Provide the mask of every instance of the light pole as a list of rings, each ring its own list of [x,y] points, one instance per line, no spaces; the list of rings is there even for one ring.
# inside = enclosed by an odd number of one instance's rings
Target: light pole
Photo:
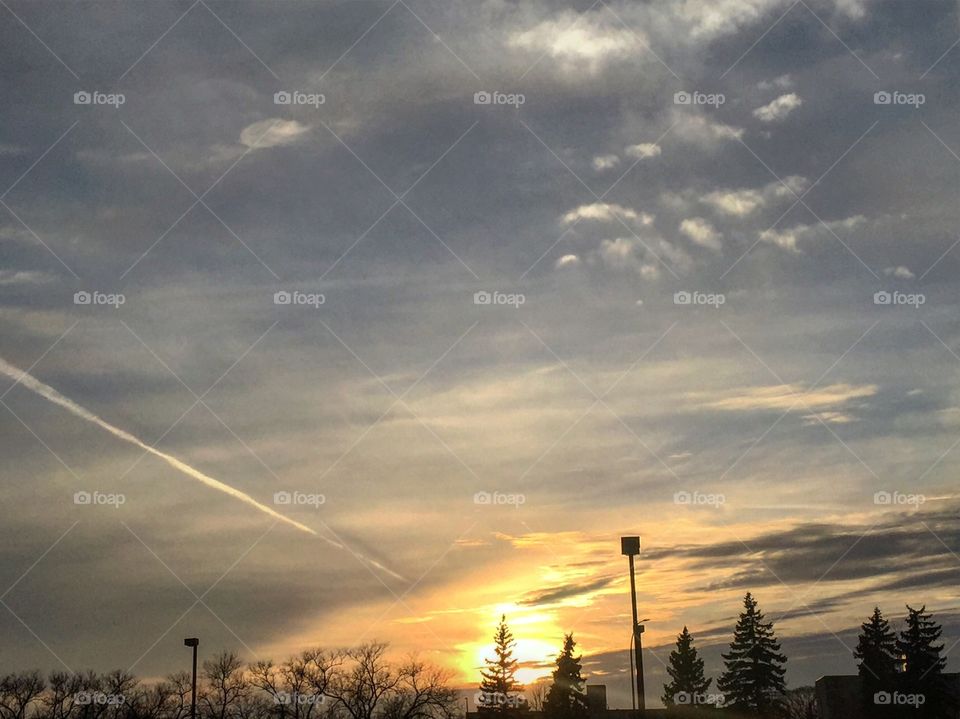
[[[192,648],[192,677],[191,700],[191,719],[196,719],[196,703],[197,681],[197,655],[199,642],[199,638],[184,638],[184,645]]]
[[[644,625],[638,622],[635,580],[634,557],[640,554],[640,536],[627,536],[621,538],[621,553],[629,558],[630,583],[632,614],[632,630],[636,677],[636,688],[639,716],[645,716],[645,699],[642,654],[642,634],[644,630]]]

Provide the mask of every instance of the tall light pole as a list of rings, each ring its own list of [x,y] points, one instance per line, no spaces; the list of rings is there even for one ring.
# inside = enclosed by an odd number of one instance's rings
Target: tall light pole
[[[192,677],[191,700],[191,719],[196,719],[197,674],[197,655],[199,642],[199,638],[185,638],[184,645],[192,648]]]
[[[635,662],[636,678],[636,689],[639,714],[641,718],[645,713],[645,701],[642,650],[641,636],[644,631],[644,625],[638,622],[637,604],[635,582],[634,557],[640,554],[640,536],[627,536],[621,538],[621,553],[629,558],[630,585],[632,612],[632,625],[633,647]]]

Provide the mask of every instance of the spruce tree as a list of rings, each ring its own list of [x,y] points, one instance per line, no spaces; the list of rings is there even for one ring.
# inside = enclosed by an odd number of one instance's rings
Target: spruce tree
[[[575,643],[572,633],[565,635],[563,647],[556,660],[556,668],[552,673],[553,681],[545,700],[543,710],[545,719],[585,719],[588,715],[580,656],[574,656]]]
[[[895,635],[878,607],[876,606],[872,615],[862,626],[854,656],[859,661],[858,672],[861,681],[862,703],[865,714],[880,717],[892,716],[892,712],[885,706],[876,702],[875,697],[880,692],[893,693],[898,687],[896,668],[898,654]]]
[[[518,663],[513,657],[515,641],[503,615],[494,635],[494,658],[485,658],[486,668],[481,670],[480,697],[480,712],[487,716],[507,716],[515,713],[526,705],[521,694],[523,687],[514,679]]]
[[[670,707],[676,704],[689,705],[700,702],[702,697],[708,690],[712,680],[704,677],[704,662],[699,656],[697,650],[693,645],[693,638],[685,625],[676,642],[676,649],[671,652],[667,669],[671,681],[664,685],[664,692],[661,699],[666,706]]]
[[[785,690],[784,680],[786,656],[780,653],[780,643],[775,637],[772,623],[764,621],[764,616],[750,592],[744,598],[744,611],[740,614],[735,630],[729,653],[722,655],[726,669],[718,681],[718,687],[725,695],[725,705],[739,711],[762,717],[772,717],[780,706]]]
[[[905,626],[896,642],[896,648],[903,665],[900,681],[900,690],[902,694],[922,697],[922,709],[924,717],[934,718],[955,716],[955,701],[947,688],[943,673],[947,659],[941,655],[945,645],[936,643],[941,637],[942,629],[925,610],[925,606],[915,610],[907,605],[908,613]]]

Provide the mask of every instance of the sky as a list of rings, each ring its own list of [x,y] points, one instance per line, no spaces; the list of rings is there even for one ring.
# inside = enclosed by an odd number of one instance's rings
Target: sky
[[[607,683],[613,706],[629,706],[630,591],[619,536],[642,537],[637,579],[649,700],[658,697],[671,642],[688,625],[716,678],[744,593],[752,590],[785,645],[788,686],[809,685],[824,673],[853,673],[856,629],[877,604],[899,625],[907,605],[926,605],[944,625],[950,669],[958,671],[960,538],[955,483],[960,441],[958,231],[960,27],[956,2],[892,0],[437,1],[54,3],[2,0],[0,10],[0,159],[0,493],[0,669],[128,669],[148,679],[187,667],[183,636],[200,636],[202,654],[232,648],[249,660],[380,639],[450,669],[458,686],[472,686],[501,613],[513,629],[526,683],[546,674],[566,632],[574,631],[590,683]]]

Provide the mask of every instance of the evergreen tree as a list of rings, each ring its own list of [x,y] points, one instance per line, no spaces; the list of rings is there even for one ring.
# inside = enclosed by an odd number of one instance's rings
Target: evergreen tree
[[[894,715],[889,707],[876,703],[875,696],[881,692],[892,693],[898,689],[896,670],[898,654],[895,635],[878,607],[876,606],[872,615],[862,626],[854,656],[859,661],[858,672],[861,682],[863,708],[866,715],[872,715],[880,718]]]
[[[545,719],[585,719],[588,715],[580,656],[574,656],[575,643],[572,633],[565,635],[563,647],[556,660],[556,668],[553,672],[553,683],[548,692],[543,709]]]
[[[902,694],[922,698],[923,716],[933,718],[955,716],[955,702],[947,688],[943,673],[947,659],[941,655],[945,645],[936,643],[941,637],[942,629],[925,610],[925,606],[915,610],[907,605],[908,613],[905,626],[896,642],[896,648],[903,665],[900,677],[900,690]]]
[[[780,643],[775,637],[772,623],[764,621],[764,616],[749,591],[744,598],[744,611],[740,614],[735,630],[729,653],[722,655],[725,665],[725,671],[718,681],[718,687],[725,695],[725,705],[739,711],[762,717],[773,716],[781,704],[785,689],[784,681],[786,657],[780,653]]]
[[[704,675],[704,662],[699,656],[697,650],[693,645],[693,638],[685,625],[682,632],[678,635],[676,643],[677,648],[671,652],[667,671],[671,679],[669,683],[664,685],[664,693],[661,698],[664,704],[669,707],[679,704],[690,705],[700,700],[693,698],[703,696],[709,689],[712,679],[706,679]],[[677,701],[677,694],[685,695]]]
[[[480,697],[480,712],[487,716],[507,716],[515,713],[525,705],[522,695],[523,687],[514,679],[518,663],[513,657],[515,641],[503,615],[494,635],[494,657],[485,659],[486,668],[481,670]]]

